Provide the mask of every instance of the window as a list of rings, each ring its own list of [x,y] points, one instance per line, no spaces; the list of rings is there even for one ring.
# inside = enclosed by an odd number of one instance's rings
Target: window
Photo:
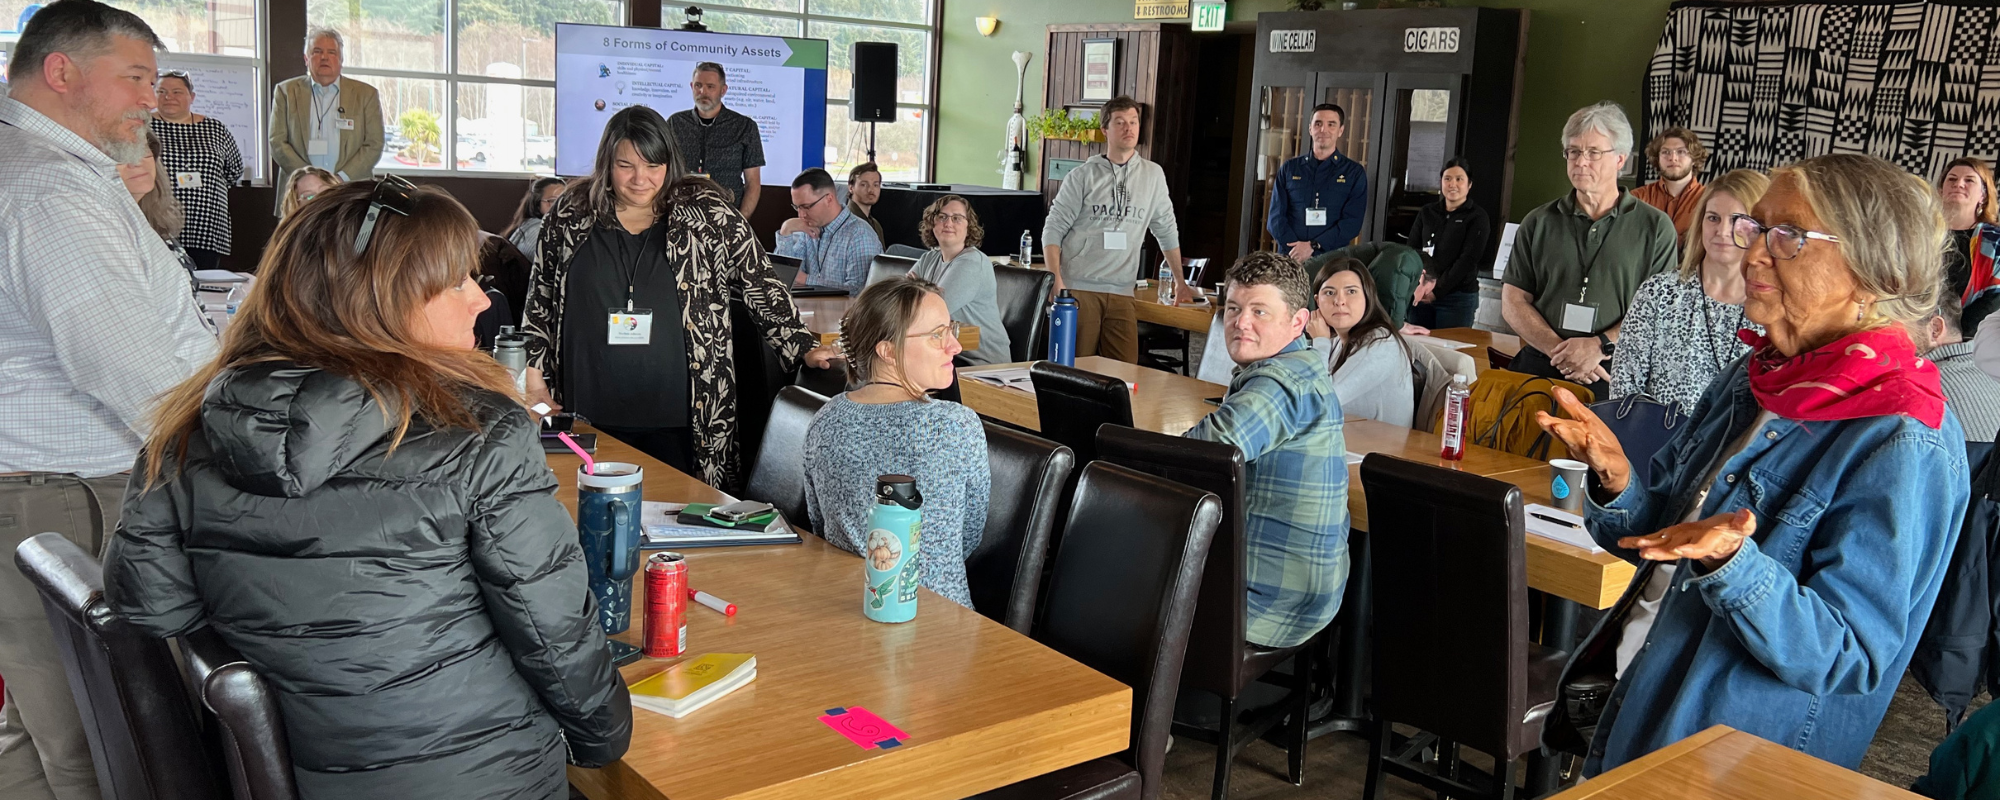
[[[935,99],[929,95],[934,64],[931,51],[932,21],[938,12],[938,0],[718,0],[703,4],[702,24],[717,32],[826,39],[829,44],[826,168],[842,181],[847,170],[867,159],[869,124],[850,121],[852,43],[860,41],[897,43],[898,47],[897,121],[875,125],[877,161],[888,180],[926,180],[930,172],[927,156]],[[662,27],[678,27],[684,20],[683,3],[663,2]],[[792,176],[766,176],[766,183],[787,184]]]
[[[554,151],[554,27],[556,22],[622,24],[625,18],[623,0],[307,0],[308,27],[330,27],[340,31],[346,43],[343,73],[374,85],[381,93],[387,143],[379,167],[391,171],[432,170],[515,173],[552,171]]]

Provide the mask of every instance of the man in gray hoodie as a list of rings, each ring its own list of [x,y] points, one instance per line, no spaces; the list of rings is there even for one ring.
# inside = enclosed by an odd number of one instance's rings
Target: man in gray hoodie
[[[1184,281],[1177,225],[1163,169],[1136,153],[1142,123],[1139,103],[1122,95],[1103,105],[1099,117],[1106,136],[1106,154],[1092,157],[1066,175],[1048,213],[1043,234],[1045,258],[1058,290],[1068,289],[1078,303],[1076,354],[1097,355],[1137,363],[1138,353],[1134,292],[1144,234],[1150,231],[1172,267],[1176,296],[1182,303],[1193,298]]]

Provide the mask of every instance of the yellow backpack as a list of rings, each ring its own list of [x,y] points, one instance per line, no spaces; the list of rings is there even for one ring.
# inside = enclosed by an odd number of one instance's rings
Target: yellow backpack
[[[1563,417],[1552,391],[1558,386],[1570,390],[1586,406],[1594,401],[1594,392],[1578,384],[1564,380],[1544,378],[1500,369],[1487,369],[1471,385],[1469,432],[1473,435],[1472,443],[1539,460],[1569,457],[1562,441],[1544,432],[1536,422],[1535,412],[1544,411]]]

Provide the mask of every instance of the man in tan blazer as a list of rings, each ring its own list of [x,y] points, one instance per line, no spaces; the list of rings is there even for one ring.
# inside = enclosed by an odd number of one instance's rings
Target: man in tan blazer
[[[370,179],[384,150],[385,134],[378,92],[372,85],[341,77],[343,41],[337,30],[316,28],[307,34],[304,57],[309,74],[283,81],[275,86],[268,131],[270,151],[278,167],[277,180],[279,185],[296,170],[307,165],[319,166],[347,180]]]

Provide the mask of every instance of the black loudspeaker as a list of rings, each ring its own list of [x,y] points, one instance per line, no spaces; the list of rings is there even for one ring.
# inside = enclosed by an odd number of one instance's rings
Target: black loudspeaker
[[[871,42],[855,42],[852,46],[852,89],[850,107],[851,121],[889,123],[895,122],[898,55],[897,43]]]

